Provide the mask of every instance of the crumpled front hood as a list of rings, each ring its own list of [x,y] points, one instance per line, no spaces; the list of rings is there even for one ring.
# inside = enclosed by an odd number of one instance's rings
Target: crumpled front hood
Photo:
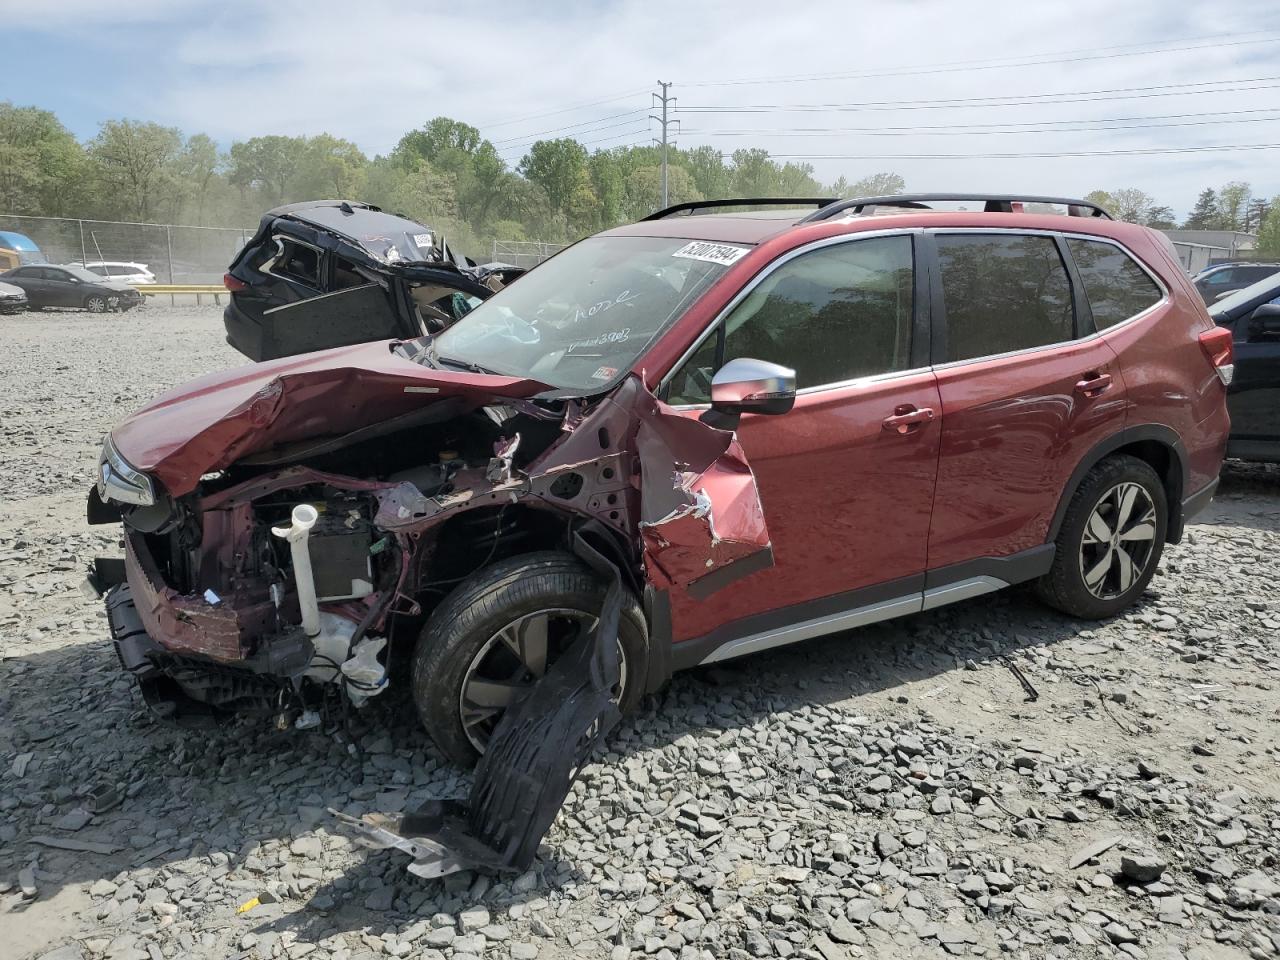
[[[495,398],[526,398],[547,390],[547,385],[534,380],[429,368],[391,353],[392,341],[379,341],[238,367],[196,379],[165,393],[121,422],[110,434],[117,450],[132,465],[155,476],[170,495],[179,496],[193,490],[202,475],[225,468],[251,453],[294,441],[338,435],[415,410],[446,397],[460,397],[479,406]]]

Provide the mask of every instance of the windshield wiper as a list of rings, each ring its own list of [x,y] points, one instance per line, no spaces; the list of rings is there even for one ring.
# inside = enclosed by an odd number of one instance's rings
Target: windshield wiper
[[[473,362],[463,361],[453,358],[441,355],[438,353],[433,353],[432,357],[437,362],[448,365],[471,372],[490,375],[503,375],[495,371]]]

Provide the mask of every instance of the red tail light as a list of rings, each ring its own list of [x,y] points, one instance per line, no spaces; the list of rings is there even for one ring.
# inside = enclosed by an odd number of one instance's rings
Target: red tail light
[[[1234,352],[1232,334],[1230,328],[1216,327],[1199,335],[1199,344],[1224,385],[1230,385],[1234,371]]]
[[[229,273],[223,275],[223,283],[226,289],[230,292],[237,292],[245,290],[249,286],[245,282],[240,280]]]

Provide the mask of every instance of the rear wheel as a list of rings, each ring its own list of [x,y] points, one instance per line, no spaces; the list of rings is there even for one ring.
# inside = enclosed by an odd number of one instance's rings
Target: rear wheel
[[[418,641],[412,664],[412,690],[419,715],[434,741],[452,761],[467,767],[480,755],[505,709],[535,683],[562,652],[594,627],[606,594],[606,585],[583,564],[569,554],[547,551],[514,557],[472,574],[433,612]],[[634,707],[642,696],[648,660],[647,632],[643,614],[634,596],[623,603],[618,642],[622,658],[621,681],[615,695],[624,712]]]
[[[1131,605],[1141,594],[1155,573],[1165,542],[1168,512],[1166,492],[1158,475],[1146,462],[1124,454],[1106,459],[1091,470],[1073,496],[1058,534],[1053,568],[1037,582],[1037,593],[1047,604],[1071,615],[1087,619],[1100,619],[1112,616]]]

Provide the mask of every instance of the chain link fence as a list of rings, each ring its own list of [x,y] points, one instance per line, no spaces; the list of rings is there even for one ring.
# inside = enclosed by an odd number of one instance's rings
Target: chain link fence
[[[218,284],[232,259],[254,233],[256,228],[224,228],[39,217],[0,214],[0,231],[14,231],[28,236],[51,263],[91,263],[97,261],[141,263],[147,266],[161,284]]]
[[[256,232],[256,227],[228,228],[42,217],[0,214],[0,231],[13,231],[30,237],[50,263],[92,263],[96,261],[143,263],[162,284],[219,284],[231,260]],[[514,241],[492,240],[490,246],[490,260],[531,268],[562,249],[566,245],[537,241]]]
[[[510,264],[528,269],[533,267],[565,248],[566,244],[561,244],[538,241],[513,241],[493,240],[491,243],[490,260]]]

